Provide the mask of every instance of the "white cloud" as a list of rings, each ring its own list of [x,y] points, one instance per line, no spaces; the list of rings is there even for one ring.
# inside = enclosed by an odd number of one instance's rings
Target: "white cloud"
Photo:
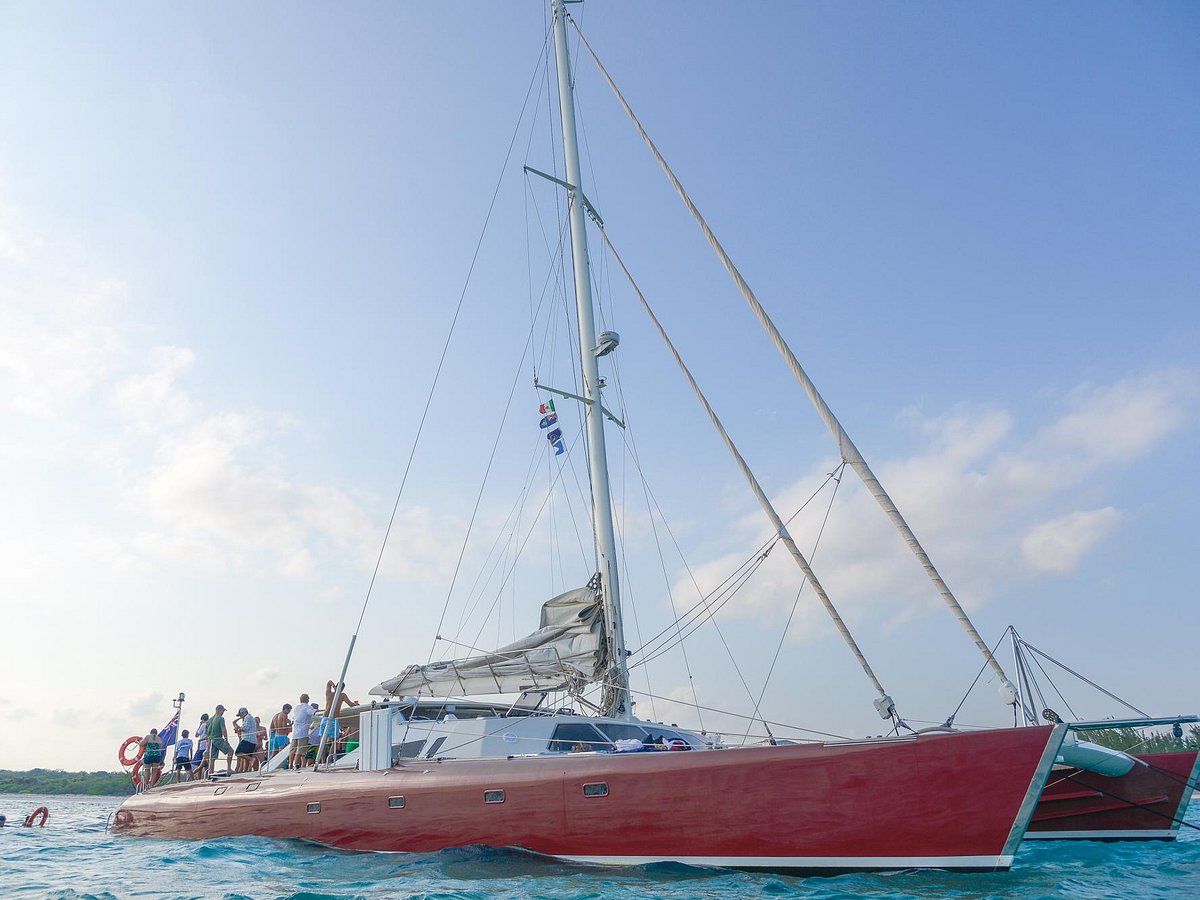
[[[1115,528],[1121,519],[1121,514],[1111,506],[1095,510],[1074,512],[1037,525],[1030,529],[1021,541],[1022,555],[1035,572],[1065,574],[1075,569],[1085,554],[1098,542]]]
[[[925,448],[908,457],[876,460],[873,469],[965,607],[982,604],[1007,581],[1074,571],[1101,539],[1119,527],[1123,516],[1114,506],[1078,511],[1074,490],[1086,481],[1090,492],[1104,489],[1098,472],[1135,463],[1194,418],[1200,380],[1194,371],[1169,370],[1141,373],[1108,385],[1083,384],[1061,397],[1062,408],[1052,420],[1023,438],[1016,414],[1002,409],[959,406],[947,415],[925,417],[910,409],[901,418],[927,437]],[[847,469],[818,551],[811,554],[829,494],[820,495],[789,528],[840,611],[852,624],[874,610],[887,628],[941,602],[901,538],[853,473]],[[761,618],[781,624],[792,606],[803,575],[781,544],[746,587],[723,609],[721,616]],[[758,540],[770,535],[763,516],[755,507],[730,532],[740,548],[692,567],[706,593],[726,578]],[[772,502],[785,518],[807,500],[837,462],[824,459],[798,481],[775,494]],[[831,629],[814,595],[801,598],[790,632],[802,638]],[[686,578],[676,585],[677,597],[694,603],[697,593]]]
[[[195,363],[195,354],[189,348],[163,346],[153,348],[150,354],[150,372],[129,376],[116,384],[112,391],[112,403],[118,414],[146,429],[159,425],[169,426],[186,423],[192,408],[191,398],[177,387],[178,379],[192,369]]]
[[[274,666],[266,666],[255,671],[251,676],[251,681],[258,686],[266,686],[276,681],[280,673],[278,667]]]

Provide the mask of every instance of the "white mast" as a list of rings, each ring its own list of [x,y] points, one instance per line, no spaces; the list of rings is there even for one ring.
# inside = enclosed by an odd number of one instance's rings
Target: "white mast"
[[[629,698],[629,681],[619,597],[615,536],[610,495],[597,356],[597,339],[594,322],[581,174],[576,129],[572,82],[565,24],[566,13],[564,0],[551,0],[553,18],[562,134],[567,184],[579,344],[581,363],[597,570],[600,576],[611,659],[605,678],[603,707],[606,715],[628,719],[632,714]]]

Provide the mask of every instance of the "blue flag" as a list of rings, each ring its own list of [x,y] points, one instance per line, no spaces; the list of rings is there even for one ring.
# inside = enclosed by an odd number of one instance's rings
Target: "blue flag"
[[[177,712],[165,727],[160,729],[159,738],[165,755],[165,750],[174,744],[176,740],[179,723],[179,715]]]
[[[558,420],[557,413],[552,413],[543,417],[540,422],[540,427],[544,429],[552,426],[556,424]]]

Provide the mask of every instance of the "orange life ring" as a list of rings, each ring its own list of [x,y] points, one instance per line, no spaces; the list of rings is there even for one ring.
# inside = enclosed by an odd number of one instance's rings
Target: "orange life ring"
[[[124,767],[129,767],[140,761],[145,750],[141,745],[142,737],[138,736],[131,736],[124,741],[119,750],[118,756],[121,763]],[[131,758],[126,757],[126,752],[130,746],[137,744],[137,752],[135,756]]]
[[[36,818],[40,817],[40,821],[36,822],[37,827],[44,827],[49,817],[48,807],[42,806],[34,810],[24,821],[23,827],[34,827]]]
[[[131,774],[133,782],[139,788],[146,786],[151,788],[158,784],[162,776],[161,771],[157,773],[157,777],[155,777],[153,783],[145,785],[141,773],[143,767],[141,761],[136,761],[132,769]]]

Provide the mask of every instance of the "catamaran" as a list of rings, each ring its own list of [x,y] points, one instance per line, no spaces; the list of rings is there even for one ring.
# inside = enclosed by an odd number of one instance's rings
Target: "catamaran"
[[[191,839],[247,835],[303,840],[351,850],[417,852],[476,845],[513,848],[589,864],[627,865],[660,862],[791,872],[909,869],[1003,870],[1011,866],[1067,731],[1062,724],[971,731],[904,732],[894,704],[860,653],[859,662],[878,689],[877,711],[893,727],[887,735],[857,740],[771,741],[759,746],[728,746],[711,735],[637,718],[632,702],[605,441],[602,360],[616,349],[619,337],[595,328],[586,218],[600,219],[582,189],[565,0],[550,0],[565,179],[551,179],[566,193],[582,393],[545,388],[546,393],[579,401],[585,425],[595,566],[583,585],[544,602],[537,631],[490,653],[408,667],[372,690],[375,699],[340,713],[359,730],[360,746],[331,763],[301,770],[284,769],[285,751],[256,772],[159,787],[127,799],[112,824],[120,834]],[[775,531],[853,648],[857,648],[812,569],[742,459],[740,467],[770,517]],[[685,373],[736,460],[740,455],[686,369]],[[590,709],[581,692],[599,686],[600,700]],[[550,695],[570,697],[571,706],[544,705]]]

